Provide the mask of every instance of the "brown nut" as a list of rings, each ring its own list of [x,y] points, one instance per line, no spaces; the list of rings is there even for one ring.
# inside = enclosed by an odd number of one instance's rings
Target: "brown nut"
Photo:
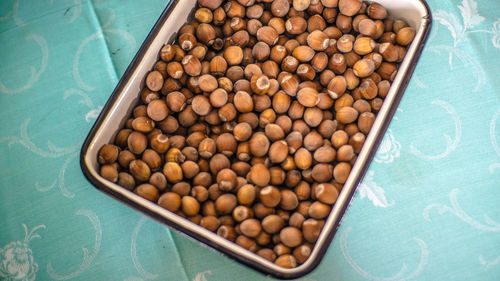
[[[300,245],[302,243],[303,239],[303,238],[302,234],[300,230],[294,227],[284,227],[280,232],[280,238],[282,243],[289,247],[293,248]]]
[[[153,185],[146,183],[145,183],[135,187],[137,188],[133,191],[136,193],[140,196],[152,202],[156,202],[156,201],[158,198],[158,191]]]
[[[160,196],[157,203],[162,207],[172,212],[176,212],[180,208],[181,204],[181,198],[177,193],[173,192],[167,192]]]
[[[253,165],[250,170],[249,177],[250,181],[256,185],[261,187],[265,186],[269,184],[270,178],[270,174],[268,169],[264,164],[260,163]]]
[[[218,213],[224,215],[230,214],[236,206],[237,204],[237,199],[235,195],[228,193],[220,195],[216,200],[215,203],[215,208]]]
[[[279,203],[281,200],[281,196],[280,192],[276,187],[272,186],[267,186],[263,188],[262,188],[259,193],[259,198],[262,203],[264,206],[269,207],[276,207]]]
[[[242,234],[248,237],[254,238],[258,236],[261,233],[262,229],[260,222],[256,219],[251,218],[244,220],[240,225],[240,230]]]

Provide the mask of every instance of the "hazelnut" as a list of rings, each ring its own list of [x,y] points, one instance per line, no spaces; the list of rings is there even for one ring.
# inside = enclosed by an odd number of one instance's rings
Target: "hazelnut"
[[[302,242],[303,238],[302,234],[300,230],[294,227],[284,227],[280,232],[280,238],[282,243],[289,247],[293,248],[300,245]]]
[[[249,176],[249,180],[256,185],[261,187],[265,186],[269,183],[270,179],[270,174],[268,168],[263,164],[259,163],[252,166],[250,170]]]
[[[270,234],[274,234],[279,232],[285,225],[285,222],[280,216],[272,214],[263,218],[262,223],[262,227],[264,231]]]
[[[215,207],[216,211],[220,214],[230,214],[236,206],[237,205],[237,201],[236,196],[230,193],[226,193],[221,195],[215,200]]]
[[[293,35],[297,35],[302,33],[306,31],[307,27],[307,23],[305,19],[302,17],[298,16],[294,16],[287,19],[285,23],[285,28],[288,33]]]
[[[163,172],[169,182],[175,183],[181,181],[183,178],[183,174],[182,169],[178,163],[174,162],[168,162],[164,165],[163,170]]]
[[[147,181],[151,175],[151,171],[149,167],[144,161],[140,160],[134,160],[130,162],[129,166],[129,170],[136,180],[141,181]]]
[[[105,164],[100,167],[100,175],[104,178],[112,182],[117,182],[119,178],[118,170],[117,170],[116,166],[115,166],[111,164]]]
[[[317,105],[319,101],[318,94],[317,90],[316,89],[307,87],[308,88],[303,88],[297,92],[297,99],[300,104],[306,107],[313,107]]]
[[[329,45],[330,39],[327,34],[319,30],[315,30],[310,33],[307,37],[307,44],[313,49],[317,51],[322,51],[326,49]]]
[[[265,134],[261,132],[257,132],[251,137],[249,142],[250,146],[250,151],[254,156],[259,157],[265,156],[269,148],[270,144],[270,143],[268,139]]]
[[[270,46],[272,46],[277,43],[278,39],[278,32],[273,28],[269,26],[264,26],[260,28],[259,28],[256,34],[257,40],[265,43]]]
[[[416,33],[415,29],[411,27],[404,27],[396,31],[396,41],[399,45],[406,46],[410,44],[413,40],[414,37]]]
[[[260,222],[258,220],[251,218],[244,220],[240,225],[240,230],[242,234],[248,237],[254,238],[259,235],[262,229]]]
[[[158,200],[158,205],[172,212],[178,211],[181,205],[181,198],[177,193],[171,192],[167,192],[160,196]]]
[[[276,1],[272,1],[271,7],[271,11],[274,16],[277,17],[281,17],[281,18],[287,15],[289,11],[290,7],[290,4],[288,0],[274,0]]]
[[[120,152],[118,147],[114,145],[110,144],[106,144],[101,147],[101,148],[98,153],[98,160],[99,164],[110,164],[114,162],[118,159],[119,152]]]
[[[324,223],[323,221],[319,221],[315,219],[310,218],[310,219],[305,220],[302,225],[302,233],[305,240],[310,243],[315,243],[320,234],[323,227]]]
[[[260,200],[264,206],[269,207],[276,207],[279,203],[281,199],[281,195],[279,190],[276,187],[272,186],[267,186],[263,188],[262,188],[259,193],[259,198]]]
[[[226,168],[219,171],[216,178],[217,183],[220,190],[226,192],[232,191],[236,186],[236,173],[232,170],[228,168]]]
[[[166,102],[171,111],[178,112],[179,112],[183,110],[186,106],[186,98],[181,92],[175,91],[173,92],[172,92],[167,95]]]
[[[132,190],[135,188],[136,184],[134,177],[130,174],[125,172],[119,172],[118,177],[117,184],[127,189],[128,190]],[[102,166],[101,169],[101,176],[102,176],[111,181],[114,179],[114,174],[117,170],[113,168],[114,169],[109,169],[108,171],[104,171],[104,173],[102,173]]]
[[[362,3],[361,1],[357,0],[339,0],[338,5],[339,11],[344,15],[349,16],[353,16],[361,9]]]
[[[345,162],[339,162],[335,167],[333,171],[333,175],[335,180],[339,183],[345,183],[350,172],[351,168],[350,164]]]
[[[315,54],[315,51],[310,47],[306,45],[302,45],[293,49],[292,54],[295,58],[301,62],[307,62],[311,61]]]
[[[145,183],[136,187],[136,188],[134,191],[135,193],[144,198],[152,202],[156,202],[156,201],[158,198],[158,191],[153,185],[146,183]]]
[[[251,81],[251,88],[254,93],[262,95],[267,93],[268,89],[269,91],[270,83],[269,79],[266,75],[260,74],[256,74],[252,76]]]

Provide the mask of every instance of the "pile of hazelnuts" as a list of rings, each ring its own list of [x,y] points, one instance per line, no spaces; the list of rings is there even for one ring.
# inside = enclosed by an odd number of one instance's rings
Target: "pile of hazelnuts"
[[[193,20],[179,30],[175,43],[163,45],[159,54],[159,59],[146,77],[140,100],[122,129],[117,133],[113,144],[103,145],[98,154],[101,176],[176,214],[197,224],[282,267],[293,268],[306,261],[363,145],[409,45],[415,36],[415,30],[402,20],[389,19],[383,6],[358,0],[199,0]]]

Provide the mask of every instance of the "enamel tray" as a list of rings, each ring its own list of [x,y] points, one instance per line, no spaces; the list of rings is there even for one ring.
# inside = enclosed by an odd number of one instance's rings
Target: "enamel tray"
[[[344,186],[307,261],[296,268],[290,269],[282,268],[251,252],[185,219],[180,217],[141,197],[125,189],[102,178],[99,174],[97,155],[101,146],[112,141],[115,135],[123,126],[139,99],[139,95],[146,75],[153,67],[158,58],[159,51],[164,44],[173,42],[179,29],[193,17],[196,0],[171,0],[147,37],[116,87],[88,135],[82,147],[80,161],[82,170],[89,181],[100,190],[112,197],[144,213],[195,240],[203,243],[230,257],[267,274],[286,279],[299,277],[311,271],[318,264],[325,253],[358,186],[366,171],[389,124],[413,72],[431,27],[431,14],[426,2],[422,0],[375,0],[386,8],[392,18],[403,19],[416,29],[416,36],[399,68],[390,90],[377,116],[372,128]]]

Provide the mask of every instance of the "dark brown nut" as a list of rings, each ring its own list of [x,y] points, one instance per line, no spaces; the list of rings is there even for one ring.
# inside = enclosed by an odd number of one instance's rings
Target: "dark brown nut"
[[[256,34],[257,40],[265,43],[270,46],[272,46],[276,44],[278,40],[278,32],[272,27],[268,26],[264,26],[260,28],[259,28]]]
[[[218,218],[214,216],[206,216],[201,219],[200,224],[203,227],[213,232],[214,232],[219,228],[220,222]]]
[[[157,91],[161,90],[162,87],[164,82],[162,74],[158,71],[154,70],[156,71],[152,71],[147,75],[146,80],[146,84],[148,88],[152,91]]]
[[[303,143],[305,148],[310,151],[314,151],[318,148],[323,145],[323,139],[321,135],[315,130],[314,130],[310,132],[304,137]]]
[[[307,87],[300,89],[297,93],[297,99],[300,104],[306,107],[312,107],[316,106],[319,102],[318,92],[316,89]]]
[[[271,6],[271,10],[272,14],[276,17],[281,17],[281,18],[287,15],[290,9],[290,4],[288,0],[276,0],[272,2]]]
[[[397,68],[395,64],[387,62],[383,62],[377,70],[377,72],[381,77],[382,79],[392,81],[395,77],[397,72]]]
[[[236,232],[235,232],[233,227],[228,225],[221,225],[217,230],[217,235],[218,235],[230,241],[234,241],[234,240],[236,236]]]
[[[285,254],[280,256],[275,260],[275,264],[281,267],[288,268],[293,268],[297,266],[297,262],[294,256],[289,254]]]
[[[270,143],[268,139],[265,134],[261,132],[256,132],[250,139],[249,143],[250,147],[250,151],[253,155],[257,157],[261,157],[266,155],[269,149],[270,145]]]
[[[259,193],[259,198],[262,203],[267,207],[271,208],[276,207],[279,203],[281,199],[281,195],[279,190],[276,187],[272,186],[267,186],[263,188],[262,188]]]
[[[162,207],[172,212],[175,212],[179,210],[181,205],[181,198],[177,193],[173,192],[167,192],[162,195],[159,198],[157,203]]]
[[[219,196],[215,201],[215,208],[218,213],[219,214],[226,215],[231,214],[231,213],[236,206],[237,204],[237,199],[235,195],[233,194],[227,193]]]
[[[115,165],[109,164],[105,164],[100,167],[100,175],[104,178],[112,182],[117,182],[119,177],[118,171]]]
[[[247,141],[250,137],[252,134],[252,128],[248,123],[244,122],[237,124],[234,128],[233,132],[234,138],[238,141]]]
[[[230,162],[229,160],[224,154],[218,153],[219,154],[215,154],[210,160],[209,167],[210,165],[210,171],[213,173],[211,174],[216,174],[221,170],[225,168],[229,168],[230,166]]]
[[[138,186],[137,187],[134,191],[135,193],[144,198],[152,202],[156,202],[156,199],[157,201],[159,195],[158,191],[153,185],[146,183]]]
[[[176,118],[172,116],[167,116],[165,119],[157,123],[158,127],[165,133],[170,134],[176,131],[180,127]]]
[[[350,137],[349,142],[349,144],[353,146],[355,154],[360,152],[366,138],[366,137],[363,133],[359,132]]]
[[[175,183],[181,181],[183,178],[183,173],[182,169],[178,163],[174,162],[168,162],[164,165],[163,170],[163,172],[169,182]]]
[[[130,129],[121,129],[116,135],[114,143],[119,147],[123,149],[127,147],[128,145],[128,138],[130,134],[133,131]]]
[[[279,204],[279,205],[281,209],[290,211],[296,209],[299,203],[298,199],[296,195],[293,191],[285,189],[284,189],[282,190],[281,191],[281,200]]]
[[[246,184],[244,185],[238,189],[237,195],[237,199],[240,204],[249,206],[250,205],[254,202],[256,195],[256,187],[250,184]]]
[[[285,221],[281,217],[277,215],[271,214],[263,218],[262,223],[262,227],[264,231],[270,234],[274,234],[280,232],[280,231],[285,225]]]
[[[310,243],[315,243],[318,237],[321,232],[322,227],[323,229],[324,222],[320,221],[310,218],[305,221],[302,225],[302,230],[303,236],[306,241]]]
[[[346,181],[351,169],[351,165],[349,163],[345,162],[339,162],[335,167],[333,172],[334,178],[338,183],[345,183],[345,181]]]
[[[119,152],[120,152],[118,147],[114,145],[110,144],[106,144],[101,147],[101,148],[98,153],[98,160],[99,164],[110,164],[114,162],[118,159]]]
[[[211,45],[213,44],[216,37],[215,29],[210,24],[204,23],[200,23],[196,29],[196,36],[200,42],[207,45]]]
[[[193,216],[199,213],[200,207],[199,203],[194,197],[188,196],[184,196],[183,198],[182,196],[181,205],[182,211],[188,216]]]
[[[261,233],[262,229],[260,222],[257,219],[249,218],[245,220],[240,224],[240,230],[242,234],[248,237],[254,238],[258,236]]]
[[[287,143],[283,140],[280,140],[275,142],[270,146],[268,153],[269,159],[272,163],[280,163],[284,161],[288,155],[288,147]]]
[[[287,246],[293,248],[298,246],[302,243],[303,239],[303,238],[302,234],[300,230],[294,227],[284,227],[280,232],[280,238],[282,243]]]
[[[337,110],[336,117],[337,121],[343,124],[346,124],[354,122],[358,117],[358,111],[352,107],[348,106],[345,106]]]
[[[181,92],[175,91],[168,94],[166,100],[167,104],[170,109],[171,110],[175,112],[179,112],[183,110],[186,106],[186,98]]]
[[[410,44],[413,40],[414,37],[416,33],[415,29],[411,27],[404,27],[396,31],[396,41],[399,45],[406,46]]]
[[[135,188],[136,184],[134,177],[128,173],[124,172],[120,172],[118,175],[117,184],[131,191]],[[104,171],[104,174],[102,171],[102,166],[101,169],[101,175],[106,178],[110,180],[114,179],[114,173],[116,169],[116,167],[113,171],[113,169],[106,168],[110,170],[108,171]]]
[[[252,252],[256,252],[258,249],[258,247],[255,241],[254,240],[243,235],[240,235],[236,238],[235,243],[238,245]]]
[[[228,192],[233,190],[236,186],[236,173],[230,169],[226,168],[218,172],[216,179],[218,186],[221,191]]]
[[[375,116],[373,113],[369,112],[364,112],[359,116],[358,123],[358,127],[361,132],[365,134],[368,134],[375,120]]]
[[[310,47],[306,45],[302,45],[297,47],[292,51],[292,54],[295,58],[301,62],[307,62],[311,61],[315,54],[315,51]]]

